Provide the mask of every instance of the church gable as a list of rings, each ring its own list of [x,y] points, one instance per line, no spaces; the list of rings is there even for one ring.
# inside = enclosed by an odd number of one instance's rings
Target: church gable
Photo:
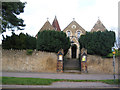
[[[49,30],[55,30],[55,28],[51,25],[49,21],[46,21],[46,22],[40,30],[40,31]]]
[[[104,31],[106,31],[106,28],[100,20],[98,18],[98,20],[91,30],[91,32]]]
[[[68,31],[69,31],[73,34],[71,35],[74,36],[76,35],[76,31],[78,31],[78,29],[81,33],[85,34],[87,32],[75,21],[73,21],[62,31],[66,33]]]
[[[46,30],[55,30],[55,28],[51,25],[49,21],[47,20],[43,26],[40,30],[39,32]],[[37,36],[38,32],[35,37],[37,38]]]

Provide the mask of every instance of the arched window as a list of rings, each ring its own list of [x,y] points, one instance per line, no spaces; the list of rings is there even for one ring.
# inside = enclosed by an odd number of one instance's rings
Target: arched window
[[[70,37],[71,34],[70,31],[67,31],[68,38],[69,37]]]
[[[77,31],[77,38],[81,37],[80,36],[80,31]]]

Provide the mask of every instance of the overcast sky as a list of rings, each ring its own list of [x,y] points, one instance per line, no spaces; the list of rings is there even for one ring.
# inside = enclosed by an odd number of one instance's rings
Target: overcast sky
[[[75,18],[75,21],[79,23],[86,31],[90,31],[96,22],[97,22],[99,16],[100,19],[108,30],[116,30],[117,32],[118,22],[118,1],[120,0],[19,0],[23,2],[26,1],[27,3],[24,10],[24,14],[23,12],[19,17],[23,19],[25,24],[26,24],[25,30],[21,32],[23,32],[27,33],[33,36],[35,36],[37,33],[41,28],[44,24],[46,21],[48,17],[51,24],[52,23],[54,19],[54,18],[56,14],[61,30],[63,30],[66,26],[67,28],[68,24],[72,22],[73,18]],[[18,33],[21,31],[17,32]],[[8,35],[8,32],[7,33]]]

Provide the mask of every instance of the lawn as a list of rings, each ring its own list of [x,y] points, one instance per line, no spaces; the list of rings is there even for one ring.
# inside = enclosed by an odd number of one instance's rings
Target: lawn
[[[62,81],[73,82],[101,82],[109,84],[118,84],[118,82],[119,84],[118,79],[114,82],[114,80],[75,80],[61,79],[50,79],[36,78],[29,78],[15,77],[2,77],[2,84],[7,85],[49,85],[53,83],[54,82]]]

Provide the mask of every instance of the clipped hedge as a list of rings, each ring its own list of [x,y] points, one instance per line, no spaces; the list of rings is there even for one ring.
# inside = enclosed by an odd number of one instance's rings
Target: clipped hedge
[[[62,50],[63,48],[65,55],[70,47],[70,42],[69,37],[67,37],[65,33],[61,31],[62,32],[51,30],[46,30],[38,33],[37,42],[37,50],[51,52],[56,52],[57,53],[62,47]]]

